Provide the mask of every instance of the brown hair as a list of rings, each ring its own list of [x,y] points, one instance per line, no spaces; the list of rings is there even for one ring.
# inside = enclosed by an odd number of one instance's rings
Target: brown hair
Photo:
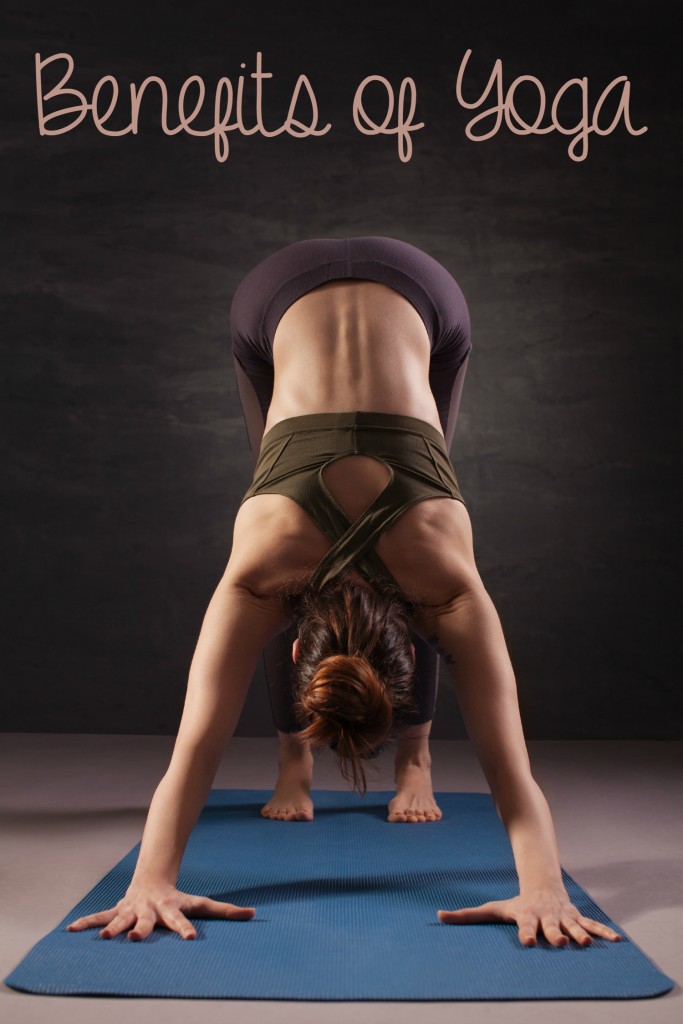
[[[361,761],[377,756],[392,729],[393,719],[416,709],[414,694],[414,663],[411,649],[413,602],[389,581],[373,580],[373,591],[343,577],[314,592],[309,587],[286,599],[287,607],[294,612],[298,627],[300,653],[296,664],[292,666],[296,714],[310,723],[298,734],[316,750],[330,746],[335,751],[342,776],[364,795],[368,789]]]

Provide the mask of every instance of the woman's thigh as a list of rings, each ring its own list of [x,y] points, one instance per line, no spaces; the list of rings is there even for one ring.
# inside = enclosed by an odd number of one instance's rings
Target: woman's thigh
[[[255,389],[249,377],[238,361],[233,359],[237,385],[238,396],[246,428],[253,463],[256,464],[264,431],[265,421],[259,400]]]

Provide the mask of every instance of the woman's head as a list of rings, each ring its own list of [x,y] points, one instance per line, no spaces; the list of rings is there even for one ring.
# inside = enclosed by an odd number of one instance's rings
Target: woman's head
[[[367,787],[362,761],[375,756],[391,732],[394,719],[415,709],[414,686],[414,648],[411,641],[413,605],[397,588],[383,582],[376,590],[342,577],[341,582],[331,584],[317,591],[305,590],[287,601],[297,620],[298,634],[292,653],[297,716],[309,723],[299,735],[316,750],[330,746],[335,751],[342,775],[364,794]]]

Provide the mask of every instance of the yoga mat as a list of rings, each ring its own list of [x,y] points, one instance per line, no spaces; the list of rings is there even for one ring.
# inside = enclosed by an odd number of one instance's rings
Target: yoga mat
[[[187,844],[177,883],[180,889],[257,909],[251,921],[192,918],[198,938],[184,941],[177,933],[157,927],[146,940],[135,942],[123,935],[101,940],[98,928],[71,933],[64,930],[72,920],[113,906],[126,892],[137,860],[139,843],[34,947],[3,981],[13,989],[39,994],[307,1000],[415,1000],[625,999],[661,995],[675,986],[564,870],[563,879],[572,900],[583,914],[612,926],[623,936],[620,943],[594,937],[592,946],[555,948],[540,935],[534,948],[520,945],[515,923],[445,925],[436,918],[437,909],[453,909],[517,895],[518,887],[511,846],[488,793],[437,793],[444,818],[435,823],[388,823],[385,816],[393,791],[366,793],[314,789],[314,822],[278,822],[259,817],[272,790],[212,790]]]

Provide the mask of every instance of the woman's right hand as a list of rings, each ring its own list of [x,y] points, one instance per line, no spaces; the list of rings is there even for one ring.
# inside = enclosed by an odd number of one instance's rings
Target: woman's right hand
[[[148,884],[131,884],[126,894],[113,908],[77,919],[65,928],[69,931],[77,931],[102,925],[106,925],[100,932],[101,938],[111,938],[129,929],[128,938],[132,940],[144,940],[158,924],[177,932],[185,939],[196,938],[196,930],[185,915],[234,920],[250,920],[256,913],[255,908],[245,908],[204,897],[185,893],[170,885],[160,883]]]

